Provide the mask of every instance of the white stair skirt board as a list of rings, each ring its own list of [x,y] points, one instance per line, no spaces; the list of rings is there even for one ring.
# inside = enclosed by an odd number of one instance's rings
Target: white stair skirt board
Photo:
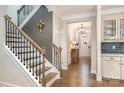
[[[32,72],[29,72],[28,68],[27,70],[26,68],[21,62],[21,60],[16,57],[13,53],[14,52],[10,51],[10,49],[4,44],[6,43],[2,43],[2,45],[7,54],[13,59],[16,60],[16,63],[15,63],[19,68],[25,75],[28,79],[29,77],[29,80],[33,81],[34,85],[34,86],[41,87],[41,83],[40,85],[39,80],[37,80],[36,81],[35,76],[32,76]],[[60,79],[60,73],[50,62],[46,59],[45,58],[46,63],[44,63],[48,66],[53,67],[51,69],[46,72],[48,73],[45,73],[46,75],[51,72],[54,72],[58,74],[45,85],[48,87],[57,79]],[[14,60],[14,62],[15,62],[15,61]]]
[[[22,28],[30,19],[37,11],[40,7],[41,5],[36,6],[38,7],[34,7],[36,8],[32,10],[32,11],[25,19],[20,25],[19,28]]]
[[[13,84],[5,82],[0,81],[0,87],[20,87],[20,86]]]
[[[32,83],[33,81],[33,85],[37,87],[41,87],[41,84],[39,84],[38,79],[37,81],[33,75],[32,77],[32,72],[29,72],[28,68],[27,70],[26,68],[22,63],[20,59],[19,59],[14,55],[12,51],[10,51],[10,50],[3,42],[2,45],[4,49],[8,56],[11,56],[9,57],[13,59],[11,60],[16,60],[12,62],[17,62],[15,64],[17,65],[20,70],[21,71],[22,71],[29,80],[31,80]]]

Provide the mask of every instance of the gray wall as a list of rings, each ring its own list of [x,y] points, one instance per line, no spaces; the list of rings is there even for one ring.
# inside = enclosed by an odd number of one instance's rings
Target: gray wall
[[[47,8],[45,6],[41,6],[39,9],[27,23],[22,29],[24,31],[37,43],[40,47],[44,47],[46,48],[47,56],[46,56],[49,61],[52,62],[52,12],[48,12]],[[41,31],[43,32],[39,32],[37,28],[37,26],[36,26],[40,19],[41,20],[45,23],[45,26],[43,30]]]

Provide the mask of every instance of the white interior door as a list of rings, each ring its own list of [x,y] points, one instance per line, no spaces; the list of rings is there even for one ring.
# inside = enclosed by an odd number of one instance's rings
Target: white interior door
[[[78,38],[79,42],[79,57],[90,57],[91,55],[91,22],[82,22],[83,26],[85,29],[83,29],[83,30],[78,32],[78,36],[79,40]]]

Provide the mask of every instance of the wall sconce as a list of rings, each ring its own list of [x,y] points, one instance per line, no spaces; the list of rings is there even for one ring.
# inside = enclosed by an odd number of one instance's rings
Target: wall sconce
[[[43,30],[44,26],[44,24],[42,20],[40,20],[37,25],[38,30],[41,32]]]

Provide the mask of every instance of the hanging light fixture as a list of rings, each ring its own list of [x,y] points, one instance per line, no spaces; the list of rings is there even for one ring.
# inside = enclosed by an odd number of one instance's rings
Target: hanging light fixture
[[[78,29],[78,32],[82,33],[81,34],[82,43],[85,44],[87,44],[87,31],[86,33],[87,29],[85,25],[84,27],[82,23]]]

